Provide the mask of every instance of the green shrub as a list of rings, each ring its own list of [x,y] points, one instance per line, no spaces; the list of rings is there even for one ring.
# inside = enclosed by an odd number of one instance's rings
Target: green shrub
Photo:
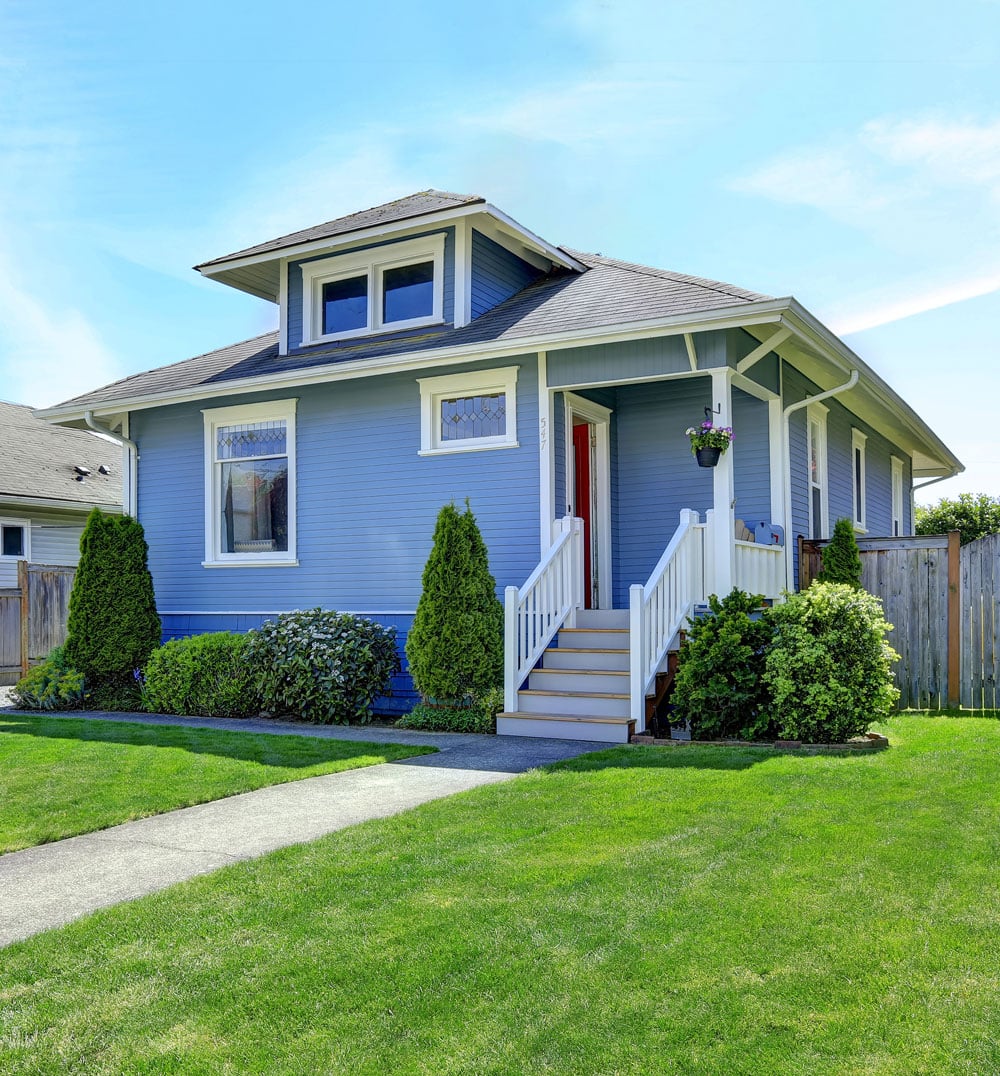
[[[857,588],[861,587],[862,565],[852,523],[845,517],[836,521],[831,541],[822,550],[822,568],[815,580],[824,583],[842,584]]]
[[[495,711],[481,703],[475,703],[461,707],[443,706],[420,703],[408,714],[397,720],[394,727],[411,730],[462,733],[491,734],[496,732],[496,720]]]
[[[128,516],[106,515],[96,508],[90,514],[80,542],[81,556],[70,597],[66,649],[67,660],[86,677],[90,705],[95,708],[140,709],[142,703],[134,671],[143,669],[151,653],[160,645],[161,627],[155,604],[152,580],[147,566],[148,550],[140,523]]]
[[[470,705],[470,700],[501,686],[503,675],[503,607],[496,595],[496,582],[489,569],[487,549],[467,501],[465,513],[459,513],[453,504],[445,505],[439,513],[430,554],[422,576],[422,592],[414,621],[407,638],[406,652],[414,684],[425,700],[456,706]]]
[[[31,669],[26,677],[20,680],[11,692],[11,700],[16,707],[33,710],[57,710],[78,709],[83,707],[85,696],[85,680],[83,674],[72,668],[67,659],[64,647],[56,647],[47,656],[45,661]]]
[[[394,629],[384,627],[367,618],[318,609],[285,613],[248,633],[250,641],[245,658],[253,671],[262,709],[275,714],[285,714],[320,723],[340,723],[370,720],[372,703],[378,696],[389,694],[391,675],[400,669]]]
[[[762,680],[766,648],[772,636],[771,622],[766,614],[750,618],[763,604],[763,598],[735,589],[721,601],[713,594],[709,600],[712,615],[693,620],[681,649],[672,699],[676,720],[688,722],[694,739],[732,738],[756,739],[766,734],[770,723]]]
[[[818,582],[771,610],[775,634],[766,658],[764,681],[770,696],[770,714],[782,739],[839,743],[866,732],[872,722],[888,718],[899,695],[891,679],[891,663],[899,658],[884,638],[892,626],[885,622],[881,601],[866,592],[847,585]]]
[[[916,506],[915,517],[915,533],[919,535],[940,534],[955,530],[960,530],[960,543],[964,545],[987,535],[1000,532],[1000,498],[984,494],[960,493],[956,499],[943,498],[933,506]]]
[[[247,635],[228,632],[218,632],[172,640],[153,652],[146,666],[143,690],[143,700],[147,709],[158,713],[238,718],[254,715],[261,710],[259,695],[247,654],[250,641]]]

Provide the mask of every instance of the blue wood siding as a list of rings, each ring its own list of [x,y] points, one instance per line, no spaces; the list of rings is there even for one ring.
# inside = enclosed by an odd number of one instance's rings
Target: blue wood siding
[[[611,384],[622,380],[690,372],[690,364],[683,337],[678,335],[608,344],[550,350],[548,354],[548,383],[553,387]],[[728,341],[724,332],[694,333],[699,369],[726,366],[728,358]]]
[[[297,567],[205,569],[204,560],[204,439],[201,403],[181,404],[132,414],[132,435],[140,447],[139,516],[146,530],[158,608],[165,613],[225,613],[222,623],[254,626],[242,617],[317,606],[375,615],[412,615],[419,598],[421,573],[430,549],[436,515],[444,502],[469,500],[484,535],[498,587],[523,583],[538,561],[537,369],[535,355],[503,360],[520,368],[517,389],[518,448],[420,457],[420,396],[415,374],[407,373],[303,387],[288,392],[217,398],[213,407],[297,396]],[[214,617],[165,617],[167,632],[215,631]],[[454,372],[494,367],[498,363],[475,363],[453,368]],[[421,376],[447,372],[428,368]]]
[[[628,589],[631,584],[645,582],[678,525],[680,509],[691,508],[703,514],[713,503],[712,471],[696,466],[684,430],[703,416],[703,408],[711,404],[711,379],[699,378],[621,387],[617,390],[616,423],[617,458],[611,481],[617,495],[617,510],[612,521],[615,606],[624,609],[628,604]]]
[[[733,394],[733,427],[735,438],[730,450],[733,455],[735,494],[735,517],[743,520],[752,528],[757,521],[771,522],[768,423],[768,404],[734,387]]]
[[[327,260],[333,263],[338,256],[390,245],[394,242],[404,242],[421,237],[415,235],[396,240],[365,244],[340,250],[333,254],[328,253],[309,258],[299,259],[288,264],[287,324],[289,353],[299,349],[303,338],[303,282],[301,266]],[[455,231],[454,227],[425,232],[420,235],[435,235],[445,233],[444,268],[444,286],[443,305],[445,322],[449,324],[454,322]]]
[[[874,537],[891,535],[892,510],[891,457],[895,456],[904,462],[903,514],[904,532],[912,532],[910,494],[912,479],[910,458],[906,452],[888,440],[884,435],[849,411],[834,397],[822,402],[827,408],[827,464],[830,531],[838,518],[853,518],[853,470],[852,427],[867,435],[865,458],[867,535]],[[806,409],[801,409],[789,417],[789,450],[792,500],[790,537],[793,543],[799,534],[808,536],[808,503]],[[784,371],[784,406],[820,392],[818,387],[786,363]]]
[[[471,313],[474,319],[520,291],[541,275],[540,271],[480,232],[472,229]]]

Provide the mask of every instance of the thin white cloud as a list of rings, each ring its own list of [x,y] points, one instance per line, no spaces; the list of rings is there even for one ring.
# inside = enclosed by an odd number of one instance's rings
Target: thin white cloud
[[[0,397],[38,407],[48,406],[123,376],[123,367],[101,340],[97,332],[81,312],[61,306],[55,314],[45,303],[18,284],[5,258],[0,257],[0,353],[4,358],[4,371]]]
[[[791,205],[808,206],[865,234],[870,245],[906,260],[913,268],[880,293],[849,296],[833,320],[839,332],[855,332],[1000,290],[1000,120],[983,121],[933,115],[924,117],[869,121],[850,138],[841,137],[823,144],[801,147],[773,159],[731,183],[734,190]]]

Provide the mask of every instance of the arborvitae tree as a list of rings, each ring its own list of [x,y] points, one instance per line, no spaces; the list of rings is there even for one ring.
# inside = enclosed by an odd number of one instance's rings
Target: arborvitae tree
[[[943,498],[932,507],[916,506],[915,533],[921,535],[940,534],[955,530],[960,530],[960,541],[963,545],[990,534],[1000,532],[1000,498],[984,494],[959,493],[956,499]]]
[[[107,705],[134,686],[134,670],[143,668],[153,650],[160,646],[161,626],[156,609],[152,579],[148,569],[148,549],[141,524],[131,517],[106,515],[96,507],[89,516],[81,540],[81,557],[76,573],[69,603],[68,632],[65,650],[68,663],[84,675],[94,705]]]
[[[844,584],[860,589],[861,585],[862,564],[852,524],[847,518],[837,519],[831,541],[822,551],[822,569],[817,576],[817,582]]]
[[[465,514],[460,514],[453,503],[444,506],[439,513],[431,551],[422,576],[422,593],[405,646],[413,682],[425,699],[453,706],[467,704],[503,683],[503,608],[497,597],[495,580],[490,572],[486,547],[467,501]]]

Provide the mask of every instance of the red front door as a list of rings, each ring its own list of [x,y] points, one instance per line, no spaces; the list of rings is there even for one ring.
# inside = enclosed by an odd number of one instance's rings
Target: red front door
[[[593,605],[592,566],[591,508],[592,502],[591,468],[591,426],[586,423],[573,425],[574,470],[575,476],[575,511],[577,516],[583,520],[584,571],[584,585],[585,607],[590,609]]]

